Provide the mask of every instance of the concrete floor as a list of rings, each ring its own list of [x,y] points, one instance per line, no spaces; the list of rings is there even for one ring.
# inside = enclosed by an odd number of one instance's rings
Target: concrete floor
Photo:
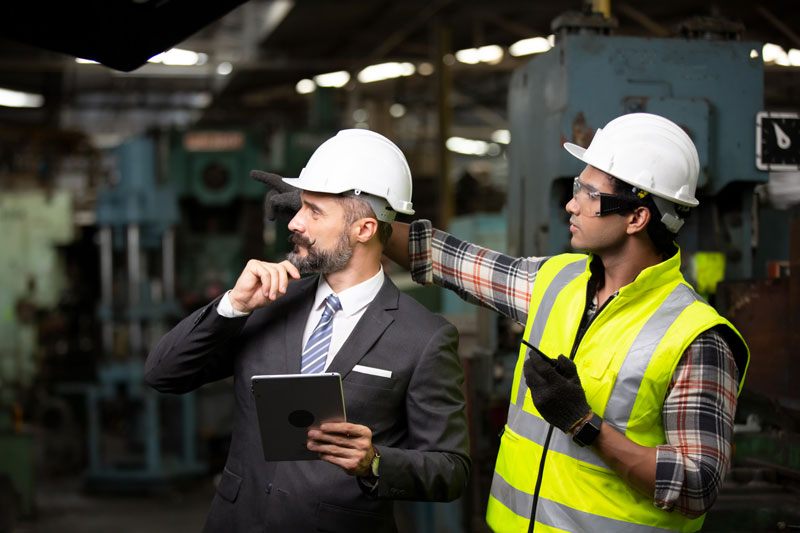
[[[176,533],[201,531],[214,491],[212,478],[201,478],[187,488],[153,495],[113,495],[87,494],[82,491],[80,481],[74,479],[40,483],[37,488],[37,513],[35,518],[19,520],[12,533]]]

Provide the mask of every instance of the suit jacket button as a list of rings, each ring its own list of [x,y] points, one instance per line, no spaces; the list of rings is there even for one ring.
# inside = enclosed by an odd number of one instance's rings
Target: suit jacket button
[[[272,485],[270,482],[265,488],[265,492],[266,494],[270,494],[272,489]]]

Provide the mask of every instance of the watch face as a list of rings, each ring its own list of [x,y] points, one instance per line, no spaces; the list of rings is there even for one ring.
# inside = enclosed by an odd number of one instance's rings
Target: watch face
[[[757,116],[756,143],[756,167],[761,170],[795,170],[800,169],[800,116],[796,113],[785,113],[759,112]]]

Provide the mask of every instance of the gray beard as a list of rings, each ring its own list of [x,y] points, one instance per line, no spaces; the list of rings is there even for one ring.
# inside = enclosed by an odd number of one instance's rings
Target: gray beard
[[[353,254],[353,247],[349,244],[346,232],[342,232],[339,237],[333,250],[329,251],[316,249],[311,243],[296,234],[292,235],[291,240],[295,245],[295,249],[287,255],[287,259],[299,270],[301,274],[314,273],[319,273],[323,274],[339,272],[347,266]],[[298,253],[298,245],[303,245],[307,251],[306,257],[300,257]]]

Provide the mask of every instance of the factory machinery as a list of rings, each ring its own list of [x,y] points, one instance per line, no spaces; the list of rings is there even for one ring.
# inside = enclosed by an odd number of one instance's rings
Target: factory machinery
[[[686,276],[704,297],[739,328],[752,349],[751,365],[737,412],[736,445],[732,468],[718,502],[705,522],[705,531],[769,530],[800,525],[800,393],[793,381],[800,373],[796,355],[800,317],[800,256],[800,209],[793,205],[771,206],[768,196],[768,180],[781,178],[779,173],[798,169],[800,146],[796,114],[764,111],[762,43],[738,41],[739,25],[718,19],[694,19],[683,23],[676,38],[613,37],[614,21],[596,13],[567,13],[554,20],[555,46],[513,72],[509,91],[510,171],[505,218],[506,244],[498,246],[498,217],[484,215],[457,221],[452,233],[518,256],[541,256],[571,251],[565,206],[572,194],[572,180],[584,167],[561,147],[566,140],[588,147],[597,128],[624,113],[647,112],[663,115],[683,127],[697,146],[701,168],[698,186],[699,207],[694,209],[678,238]],[[485,505],[499,432],[502,427],[517,354],[518,328],[480,309],[477,350],[466,362],[473,431],[473,455],[479,477],[471,496],[476,516]]]

